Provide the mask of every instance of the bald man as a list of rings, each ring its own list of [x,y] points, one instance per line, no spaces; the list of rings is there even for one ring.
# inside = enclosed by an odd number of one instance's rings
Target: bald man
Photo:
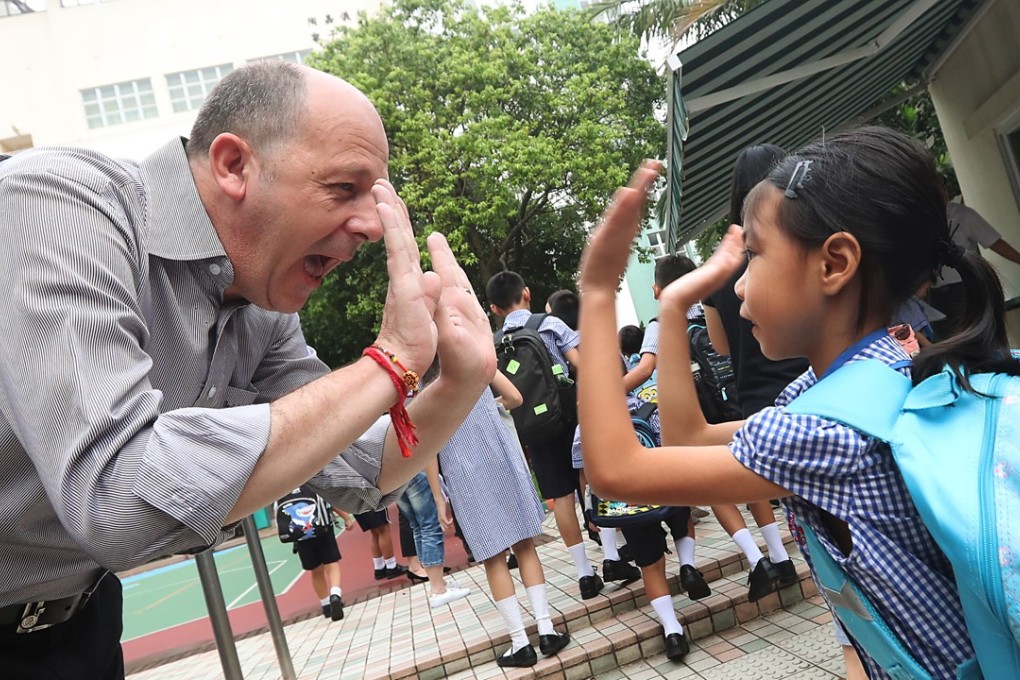
[[[0,159],[0,218],[6,242],[0,314],[8,335],[0,350],[0,473],[0,663],[12,678],[123,678],[121,585],[113,574],[167,554],[204,550],[228,537],[239,520],[307,481],[334,506],[358,513],[387,506],[450,437],[490,380],[496,366],[488,321],[442,236],[428,239],[434,271],[423,273],[406,208],[387,181],[388,144],[382,122],[368,98],[343,80],[280,61],[251,64],[228,74],[207,97],[188,140],[176,138],[139,163],[117,161],[85,149],[39,149]],[[390,285],[376,344],[397,359],[398,378],[424,372],[437,352],[457,357],[443,363],[445,373],[408,407],[421,441],[410,458],[403,456],[388,418],[378,417],[403,399],[394,386],[392,368],[367,356],[333,373],[306,348],[296,313],[331,271],[354,257],[361,244],[385,238]]]

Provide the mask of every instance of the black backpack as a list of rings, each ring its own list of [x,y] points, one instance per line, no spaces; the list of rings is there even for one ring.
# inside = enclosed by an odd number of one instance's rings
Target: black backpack
[[[706,420],[712,424],[742,419],[742,414],[736,403],[729,395],[735,381],[731,362],[729,357],[717,353],[711,344],[706,327],[696,322],[688,323],[688,333],[693,374],[697,395]]]
[[[303,485],[280,499],[275,504],[274,511],[276,516],[279,539],[285,543],[293,542],[309,538],[328,535],[332,523],[331,512],[329,504],[308,487]]]
[[[511,411],[518,435],[524,443],[543,441],[572,430],[576,424],[576,387],[573,380],[563,372],[562,366],[553,362],[538,330],[547,314],[533,314],[523,327],[501,329],[494,334],[498,369],[504,373],[522,394],[523,404]]]

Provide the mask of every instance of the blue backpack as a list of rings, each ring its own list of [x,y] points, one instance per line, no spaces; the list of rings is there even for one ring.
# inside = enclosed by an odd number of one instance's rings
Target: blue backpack
[[[975,657],[956,670],[959,678],[1020,678],[1020,377],[990,373],[968,376],[976,394],[963,390],[949,368],[913,387],[909,378],[875,359],[847,363],[803,393],[787,407],[788,412],[818,415],[847,425],[860,432],[888,442],[913,501],[926,526],[952,564]],[[879,617],[865,595],[824,549],[808,527],[803,527],[819,581],[825,589],[840,596],[832,599],[834,612],[853,637],[891,677],[898,679],[930,677]]]

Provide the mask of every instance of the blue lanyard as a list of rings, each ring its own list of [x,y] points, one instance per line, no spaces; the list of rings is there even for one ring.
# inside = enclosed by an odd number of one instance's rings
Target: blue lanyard
[[[859,340],[850,346],[841,353],[826,370],[819,380],[823,379],[842,366],[864,348],[872,344],[889,332],[886,328],[879,328]]]

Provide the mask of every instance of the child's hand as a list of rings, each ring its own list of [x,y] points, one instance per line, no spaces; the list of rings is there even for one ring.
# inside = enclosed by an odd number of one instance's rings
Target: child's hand
[[[615,293],[626,267],[632,243],[639,231],[649,191],[661,171],[662,165],[657,161],[647,160],[635,171],[627,187],[618,189],[584,251],[581,260],[579,286],[583,294],[600,290]]]
[[[690,306],[707,297],[726,284],[745,260],[741,227],[732,224],[713,254],[705,263],[693,271],[669,284],[660,294],[660,305],[686,310]]]

